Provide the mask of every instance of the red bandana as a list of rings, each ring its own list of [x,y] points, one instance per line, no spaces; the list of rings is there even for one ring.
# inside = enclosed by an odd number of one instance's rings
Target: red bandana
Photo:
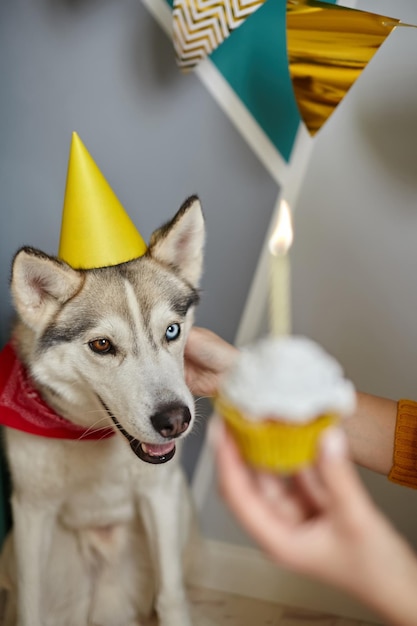
[[[54,412],[43,400],[32,384],[25,368],[19,360],[10,342],[0,353],[0,424],[12,428],[43,437],[77,440],[98,440],[112,436],[115,431],[110,427],[103,429],[93,430],[73,423]]]

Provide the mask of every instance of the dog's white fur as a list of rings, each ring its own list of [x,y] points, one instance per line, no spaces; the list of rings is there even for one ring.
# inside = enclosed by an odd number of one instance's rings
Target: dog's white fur
[[[184,552],[189,543],[192,510],[186,481],[178,461],[179,453],[166,463],[148,464],[135,455],[122,431],[102,441],[76,441],[45,438],[6,428],[5,433],[7,455],[12,477],[13,529],[3,548],[0,570],[0,586],[9,590],[5,626],[140,626],[155,606],[161,626],[190,626],[190,620],[184,585]],[[154,427],[149,418],[163,407],[187,406],[194,420],[194,402],[183,376],[183,349],[192,320],[202,265],[204,238],[204,222],[198,198],[189,198],[171,222],[154,233],[145,257],[118,266],[98,270],[76,271],[60,261],[28,248],[20,251],[14,259],[11,288],[19,320],[13,332],[14,344],[43,398],[63,417],[88,428],[113,426],[110,413],[130,437],[149,444],[162,444],[168,441]],[[101,355],[93,351],[91,342],[104,338],[111,341],[113,351]],[[179,337],[168,342],[165,330],[179,323],[181,330]]]

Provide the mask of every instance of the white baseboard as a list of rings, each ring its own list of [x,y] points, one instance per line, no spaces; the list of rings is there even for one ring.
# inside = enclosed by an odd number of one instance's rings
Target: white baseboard
[[[201,587],[254,598],[265,601],[337,615],[342,617],[378,623],[378,618],[366,608],[360,605],[347,596],[331,588],[308,579],[287,572],[273,564],[256,549],[212,540],[203,539],[203,562],[193,576],[194,585]]]

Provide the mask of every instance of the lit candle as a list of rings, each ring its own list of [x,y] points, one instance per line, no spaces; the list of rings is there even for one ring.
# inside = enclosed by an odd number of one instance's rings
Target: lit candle
[[[272,334],[276,336],[290,334],[291,330],[291,302],[290,279],[290,261],[288,253],[293,240],[293,234],[291,212],[288,204],[285,200],[281,200],[278,213],[277,222],[269,242],[270,259],[271,263],[270,272],[270,326]]]

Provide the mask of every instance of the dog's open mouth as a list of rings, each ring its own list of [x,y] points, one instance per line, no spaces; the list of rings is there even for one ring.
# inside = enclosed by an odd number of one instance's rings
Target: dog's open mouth
[[[127,432],[111,412],[101,398],[100,399],[108,414],[119,431],[125,436],[129,443],[132,450],[138,458],[145,462],[153,464],[161,464],[170,461],[173,457],[176,450],[176,446],[174,440],[163,444],[153,444],[139,441]]]
[[[152,444],[141,442],[128,435],[128,439],[132,450],[143,461],[154,464],[159,464],[164,463],[172,459],[176,450],[175,442],[171,441],[164,444]]]

